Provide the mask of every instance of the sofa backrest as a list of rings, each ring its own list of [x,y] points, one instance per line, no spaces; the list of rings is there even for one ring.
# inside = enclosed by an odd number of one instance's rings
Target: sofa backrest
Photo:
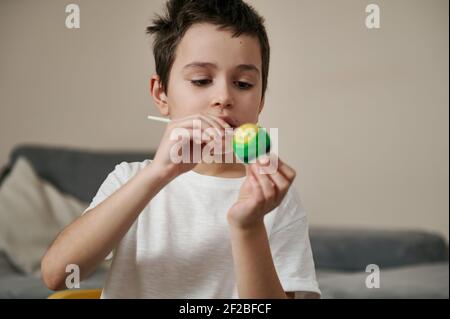
[[[316,269],[329,269],[345,271],[364,271],[368,265],[375,264],[381,268],[386,268],[427,263],[441,262],[448,261],[449,253],[448,244],[444,237],[438,234],[420,230],[411,230],[353,229],[342,229],[326,227],[310,227],[310,238]]]
[[[155,153],[152,149],[147,152],[141,151],[98,151],[90,149],[78,149],[74,148],[36,145],[25,144],[16,146],[11,153],[8,165],[4,170],[4,178],[18,158],[22,156],[29,160],[40,177],[51,183],[61,191],[70,194],[83,201],[88,203],[92,200],[101,184],[110,172],[114,170],[115,166],[123,161],[129,162],[142,161],[146,159],[152,159]]]

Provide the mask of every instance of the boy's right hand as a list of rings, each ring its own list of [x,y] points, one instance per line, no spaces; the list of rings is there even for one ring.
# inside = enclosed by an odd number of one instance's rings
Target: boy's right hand
[[[170,179],[172,179],[194,168],[199,163],[194,163],[192,154],[194,149],[193,144],[200,144],[199,148],[202,153],[204,147],[211,139],[208,134],[204,134],[205,130],[209,132],[213,132],[215,138],[217,137],[222,138],[225,134],[225,128],[230,128],[231,126],[227,122],[215,116],[198,114],[178,119],[171,120],[168,124],[162,138],[152,163],[153,167],[158,170],[162,170]],[[175,163],[174,159],[171,156],[171,151],[175,149],[183,149],[185,147],[190,149],[190,158],[188,163]],[[180,144],[181,142],[180,138],[176,139],[170,139],[173,130],[178,128],[183,129],[189,132],[189,139],[183,139],[183,144]],[[193,133],[194,129],[201,132],[200,139],[194,138]],[[194,128],[194,121],[200,121],[201,129],[196,125]],[[183,145],[183,147],[178,146]]]

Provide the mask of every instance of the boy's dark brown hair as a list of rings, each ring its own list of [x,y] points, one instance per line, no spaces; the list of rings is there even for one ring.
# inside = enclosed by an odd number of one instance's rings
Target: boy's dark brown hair
[[[153,46],[153,52],[155,60],[156,72],[159,76],[165,93],[168,93],[167,89],[171,70],[175,57],[176,49],[185,33],[193,24],[200,23],[210,23],[218,26],[220,30],[229,30],[233,33],[233,37],[237,37],[242,34],[258,38],[261,50],[262,66],[262,97],[264,97],[267,85],[270,55],[270,47],[264,23],[264,18],[259,15],[252,7],[241,0],[169,0],[166,5],[166,11],[164,16],[158,15],[152,22],[153,24],[147,27],[147,34],[155,35]]]

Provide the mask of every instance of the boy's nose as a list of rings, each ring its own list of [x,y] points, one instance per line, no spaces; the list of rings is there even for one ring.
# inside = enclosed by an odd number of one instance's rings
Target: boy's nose
[[[214,107],[217,107],[222,109],[224,108],[228,108],[232,107],[233,103],[232,104],[231,99],[224,97],[219,97],[221,98],[217,98],[213,104]]]
[[[226,108],[232,107],[234,105],[234,101],[230,91],[230,89],[227,84],[223,84],[215,93],[213,98],[212,105],[213,106],[215,107]]]

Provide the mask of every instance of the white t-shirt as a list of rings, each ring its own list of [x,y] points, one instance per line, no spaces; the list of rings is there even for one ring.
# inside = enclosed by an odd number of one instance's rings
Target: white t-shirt
[[[168,184],[148,203],[114,251],[114,256],[101,297],[108,298],[238,298],[229,231],[226,216],[228,210],[236,201],[240,187],[245,178],[227,178],[203,175],[190,171],[177,177]],[[296,292],[305,291],[320,293],[316,279],[313,259],[309,239],[307,217],[294,188],[291,187],[281,204],[271,212],[265,216],[264,221],[276,270],[284,291]],[[152,161],[146,160],[132,163],[122,162],[107,176],[85,213],[100,203],[123,185]]]

